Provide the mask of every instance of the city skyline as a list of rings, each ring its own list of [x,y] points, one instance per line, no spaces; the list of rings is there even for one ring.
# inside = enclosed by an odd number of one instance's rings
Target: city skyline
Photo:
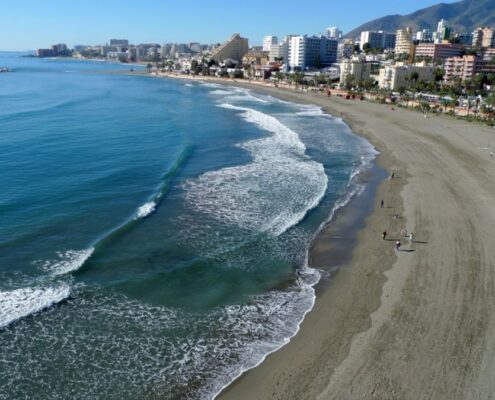
[[[106,43],[110,38],[127,38],[133,43],[195,42],[208,43],[222,42],[234,32],[239,32],[245,37],[249,37],[251,45],[260,45],[265,35],[283,36],[287,34],[316,34],[322,32],[327,26],[338,26],[342,31],[346,32],[369,20],[390,14],[405,14],[436,4],[439,0],[406,1],[396,5],[384,0],[359,5],[359,13],[356,13],[356,6],[348,4],[331,5],[319,0],[313,1],[313,7],[303,7],[309,17],[301,18],[300,3],[290,2],[283,4],[265,3],[255,0],[241,10],[227,7],[223,4],[211,4],[199,3],[198,7],[188,6],[186,15],[181,4],[164,4],[158,0],[147,1],[146,7],[136,7],[136,3],[128,1],[99,3],[95,0],[89,0],[83,4],[68,4],[59,0],[51,0],[41,3],[29,0],[18,3],[4,4],[0,18],[0,50],[15,51],[22,51],[45,47],[52,43],[64,42],[69,45]],[[314,13],[310,14],[310,9],[315,9]]]

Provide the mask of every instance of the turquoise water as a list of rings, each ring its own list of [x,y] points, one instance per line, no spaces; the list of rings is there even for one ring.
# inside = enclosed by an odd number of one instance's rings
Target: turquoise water
[[[368,143],[352,134],[340,120],[324,115],[319,108],[288,103],[251,91],[198,81],[190,82],[107,73],[111,71],[128,71],[130,66],[84,61],[19,58],[16,54],[0,53],[0,66],[12,67],[13,73],[0,74],[0,338],[0,398],[79,399],[210,399],[242,372],[288,341],[315,300],[313,287],[321,273],[307,266],[307,250],[313,236],[334,210],[360,189],[352,178],[371,163],[375,153]]]

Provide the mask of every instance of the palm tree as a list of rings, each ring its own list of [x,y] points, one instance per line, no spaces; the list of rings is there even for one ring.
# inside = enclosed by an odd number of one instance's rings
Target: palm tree
[[[151,63],[149,63],[146,65],[146,69],[148,73],[151,73],[152,67],[153,67]]]

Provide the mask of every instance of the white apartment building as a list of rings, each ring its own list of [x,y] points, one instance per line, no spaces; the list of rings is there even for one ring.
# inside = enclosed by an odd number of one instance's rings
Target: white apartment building
[[[329,38],[341,39],[342,33],[339,29],[338,27],[334,26],[335,27],[330,27],[326,28],[325,33],[325,35]]]
[[[382,31],[362,31],[360,37],[360,47],[362,51],[365,44],[369,44],[370,48],[374,48],[391,49],[395,48],[396,42],[396,34]]]
[[[278,40],[277,36],[274,36],[268,35],[263,38],[263,51],[267,51],[268,53],[271,49],[272,45],[274,45],[278,44]]]
[[[403,63],[398,63],[395,65],[386,66],[380,70],[379,77],[379,85],[380,89],[394,90],[398,90],[401,88],[407,88],[411,86],[413,82],[411,79],[411,74],[417,73],[418,77],[417,81],[429,81],[433,79],[434,75],[434,67],[426,63],[422,63],[411,65],[407,65]]]
[[[347,84],[348,76],[352,76],[355,82],[363,81],[369,78],[371,74],[371,63],[367,63],[363,58],[357,57],[347,60],[343,60],[340,64],[340,81],[341,85]]]
[[[336,62],[337,60],[338,41],[332,38],[328,38],[324,36],[319,37],[315,36],[293,36],[288,39],[288,66],[293,70],[297,69],[304,70],[307,68],[318,68],[327,67]]]

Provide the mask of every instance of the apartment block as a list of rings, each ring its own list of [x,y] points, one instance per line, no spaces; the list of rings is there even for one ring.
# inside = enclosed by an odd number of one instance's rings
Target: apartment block
[[[360,37],[360,47],[362,51],[365,44],[369,44],[370,48],[394,49],[396,45],[396,34],[382,31],[362,31]]]
[[[447,43],[438,44],[432,43],[419,43],[415,48],[415,58],[422,57],[431,57],[433,61],[440,59],[447,59],[445,58],[460,56],[462,53],[462,47],[459,45]]]
[[[336,39],[328,38],[325,36],[305,36],[293,36],[289,38],[288,45],[288,66],[293,70],[304,70],[310,68],[320,68],[327,67],[336,62],[337,60],[338,41]]]
[[[434,67],[425,63],[421,63],[412,65],[407,65],[402,63],[398,63],[395,65],[386,66],[380,70],[379,77],[379,86],[381,89],[394,90],[398,90],[401,88],[407,88],[411,86],[413,82],[411,79],[412,74],[417,73],[418,76],[417,81],[429,81],[433,79],[434,75]]]
[[[221,62],[227,59],[233,59],[231,60],[241,61],[244,55],[248,53],[249,47],[247,38],[242,38],[239,33],[235,33],[232,37],[228,39],[225,43],[214,50],[211,56],[211,59],[217,62]]]

